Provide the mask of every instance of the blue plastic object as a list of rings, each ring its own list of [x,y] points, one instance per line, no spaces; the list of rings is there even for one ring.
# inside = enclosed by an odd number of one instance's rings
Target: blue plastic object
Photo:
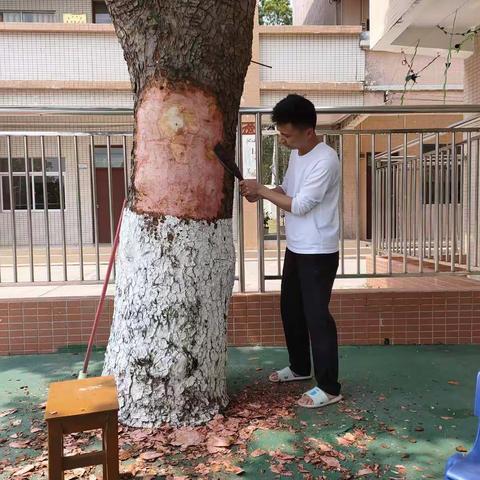
[[[471,451],[464,455],[459,453],[452,456],[448,459],[445,470],[445,480],[480,480],[480,424],[479,424],[475,441]],[[474,411],[475,416],[480,417],[480,371],[477,376]]]

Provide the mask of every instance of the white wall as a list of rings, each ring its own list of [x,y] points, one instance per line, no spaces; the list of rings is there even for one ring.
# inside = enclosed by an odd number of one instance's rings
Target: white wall
[[[121,47],[114,33],[48,33],[0,32],[0,80],[51,80],[60,81],[64,80],[87,81],[129,81],[129,76]]]
[[[0,90],[0,106],[19,106],[48,107],[52,106],[59,107],[123,108],[133,108],[133,100],[132,93],[127,91],[73,91],[51,90],[39,91],[41,90]]]
[[[271,91],[262,91],[261,96],[261,107],[270,107],[274,105],[289,93],[296,93],[304,96],[314,103],[314,105],[318,107],[341,106],[359,106],[363,105],[363,92],[328,92],[306,91],[285,91],[273,90]]]
[[[260,44],[261,62],[273,67],[271,68],[261,68],[261,81],[306,82],[362,82],[365,77],[365,53],[359,46],[359,35],[323,35],[299,34],[297,35],[262,35]]]
[[[335,3],[331,3],[327,0],[293,0],[291,3],[292,9],[293,25],[336,25],[337,16],[336,13],[337,7]]]
[[[370,45],[374,46],[390,28],[409,8],[411,4],[415,3],[415,0],[370,0]]]

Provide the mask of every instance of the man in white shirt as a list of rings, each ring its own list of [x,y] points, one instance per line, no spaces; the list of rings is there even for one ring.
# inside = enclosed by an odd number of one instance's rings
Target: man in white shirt
[[[310,408],[322,407],[339,401],[341,385],[338,381],[338,348],[336,324],[329,310],[330,296],[338,267],[339,219],[338,204],[340,185],[340,165],[336,151],[321,141],[315,131],[317,118],[314,106],[310,101],[300,95],[288,95],[274,107],[272,117],[279,133],[281,144],[292,150],[287,171],[282,186],[270,189],[254,180],[246,180],[240,183],[241,192],[251,203],[262,198],[270,201],[286,212],[286,249],[281,288],[281,313],[289,356],[290,365],[273,373],[269,378],[273,383],[311,379],[310,343],[312,352],[314,372],[317,386],[305,393],[299,400],[299,405]]]

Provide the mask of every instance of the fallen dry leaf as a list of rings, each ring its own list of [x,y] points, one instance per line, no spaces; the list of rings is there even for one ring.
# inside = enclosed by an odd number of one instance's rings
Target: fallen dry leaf
[[[300,473],[309,474],[311,473],[307,470],[307,468],[306,470],[302,464],[297,464],[297,468]]]
[[[463,446],[457,446],[456,449],[456,451],[462,453],[466,453],[468,450]]]
[[[321,441],[314,438],[308,438],[307,440],[311,442],[312,443],[323,452],[325,453],[333,451],[333,448],[329,445]]]
[[[2,412],[0,412],[0,417],[4,417],[12,414],[17,412],[18,410],[16,408],[12,408]]]
[[[13,474],[17,476],[23,475],[35,469],[35,465],[33,464],[29,464],[18,470]]]
[[[252,452],[251,452],[250,456],[254,458],[258,457],[259,456],[266,454],[267,452],[261,449],[257,449]]]
[[[376,473],[372,469],[368,468],[363,468],[357,472],[357,477],[360,477]]]
[[[352,445],[353,444],[342,437],[338,437],[340,438],[337,438],[337,441],[340,445],[348,447]]]
[[[162,455],[162,453],[154,451],[148,451],[140,454],[140,458],[146,461],[152,461],[157,459],[161,457]]]
[[[199,445],[204,442],[205,436],[196,430],[191,428],[181,428],[175,432],[175,437],[173,441],[170,441],[172,445],[180,446],[183,448],[187,448],[191,446],[195,446]]]
[[[148,436],[147,432],[143,430],[139,429],[135,429],[137,430],[133,430],[129,435],[130,438],[135,442],[141,442],[147,438]]]
[[[455,380],[451,380],[447,382],[449,383],[447,384],[454,385],[458,385],[461,383]]]
[[[122,467],[122,473],[134,475],[136,475],[137,471],[139,470],[138,466],[134,463],[133,463],[123,466]]]
[[[219,453],[225,451],[225,449],[231,446],[234,440],[230,437],[223,437],[214,435],[208,438],[207,443],[207,449],[209,453]]]
[[[274,450],[276,451],[272,451],[268,452],[270,456],[281,463],[290,462],[295,459],[294,455],[287,454],[282,452],[278,450]]]
[[[453,420],[453,417],[447,416],[442,416],[440,417],[444,420]]]
[[[85,475],[86,471],[84,468],[78,468],[71,471],[72,472],[67,472],[65,475],[64,480],[83,479]]]
[[[120,449],[119,452],[119,460],[122,461],[128,460],[132,457],[132,453],[130,450],[126,450]]]
[[[358,421],[364,420],[364,416],[358,415],[350,415],[350,419],[351,418]]]
[[[18,441],[12,442],[8,444],[11,448],[19,449],[28,448],[30,441],[28,440],[24,440],[26,441]]]
[[[270,470],[274,473],[279,474],[283,476],[293,476],[292,472],[287,471],[282,463],[277,464],[271,465],[270,466]]]
[[[199,463],[195,468],[195,472],[196,472],[203,475],[209,475],[211,472],[211,468],[202,463]]]
[[[341,468],[340,462],[336,458],[327,456],[320,456],[320,459],[328,468],[339,469]]]
[[[356,436],[349,432],[347,433],[341,437],[338,437],[337,440],[338,443],[343,446],[349,446],[353,445],[356,441]]]
[[[241,467],[232,465],[226,468],[226,471],[229,473],[233,473],[237,475],[244,473],[244,471]]]

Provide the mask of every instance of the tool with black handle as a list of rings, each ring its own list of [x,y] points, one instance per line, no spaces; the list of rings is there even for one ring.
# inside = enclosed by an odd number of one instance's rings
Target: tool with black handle
[[[214,147],[214,151],[223,167],[230,173],[240,181],[244,180],[243,176],[240,170],[234,160],[227,152],[223,146],[219,143]]]

